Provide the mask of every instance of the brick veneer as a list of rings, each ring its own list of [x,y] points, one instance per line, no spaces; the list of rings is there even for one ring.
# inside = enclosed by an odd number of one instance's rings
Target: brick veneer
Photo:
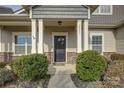
[[[11,52],[0,52],[0,62],[10,62],[15,59],[19,57],[20,56],[13,56],[13,53]],[[76,61],[77,53],[75,52],[67,52],[67,63],[70,64],[74,64]],[[54,52],[45,52],[45,54],[47,57],[49,61],[49,63],[53,62],[54,60],[53,56],[54,58],[53,53]],[[112,54],[116,52],[104,52],[103,55],[108,58],[110,58],[108,57]]]
[[[75,63],[76,57],[77,57],[77,53],[75,52],[67,52],[67,63],[71,64]],[[54,59],[53,52],[45,52],[45,54],[47,57],[49,61],[49,63],[54,62]]]
[[[111,54],[116,53],[114,52],[104,52],[103,55],[107,58],[109,58]]]
[[[44,54],[47,56],[49,63],[53,62],[53,53],[51,52],[45,52]]]
[[[72,64],[73,64],[77,61],[76,60],[78,54],[75,52],[68,52],[67,55],[67,63]]]
[[[13,53],[11,52],[0,52],[0,61],[3,62],[11,62],[13,57]]]

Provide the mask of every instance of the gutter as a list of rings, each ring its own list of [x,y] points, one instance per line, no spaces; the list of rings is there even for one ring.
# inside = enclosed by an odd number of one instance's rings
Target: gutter
[[[8,17],[12,16],[11,17],[15,16],[14,17],[16,16],[18,17],[27,16],[28,17],[30,15],[26,14],[0,14],[0,18],[1,16],[6,17],[6,16]]]
[[[114,25],[104,24],[89,24],[89,28],[116,28],[116,25],[112,24]]]
[[[89,24],[89,28],[113,28],[114,29],[119,28],[119,27],[124,25],[124,20],[122,21],[121,21],[116,24]]]
[[[124,25],[124,20],[122,21],[120,21],[116,26],[116,28],[118,28],[123,25]]]

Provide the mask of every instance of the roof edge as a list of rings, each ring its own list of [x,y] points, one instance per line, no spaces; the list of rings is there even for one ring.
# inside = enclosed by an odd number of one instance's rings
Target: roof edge
[[[91,12],[95,12],[93,11],[99,6],[97,5],[83,5],[89,7],[91,10]],[[29,11],[31,6],[33,5],[22,5],[23,8],[27,11]]]

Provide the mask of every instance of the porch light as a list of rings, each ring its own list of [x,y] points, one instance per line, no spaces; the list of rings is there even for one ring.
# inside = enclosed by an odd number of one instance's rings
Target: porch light
[[[58,21],[58,25],[62,25],[62,21]]]

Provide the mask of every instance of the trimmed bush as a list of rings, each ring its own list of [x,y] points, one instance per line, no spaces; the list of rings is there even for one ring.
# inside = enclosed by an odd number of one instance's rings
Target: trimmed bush
[[[45,77],[47,73],[48,69],[48,61],[46,56],[41,54],[33,54],[29,55],[23,56],[20,58],[15,60],[12,64],[12,68],[14,72],[20,79],[25,80],[33,80]]]
[[[95,51],[91,50],[87,50],[87,51],[82,52],[84,53],[79,54],[76,60],[76,69],[77,75],[78,75],[80,79],[84,80],[88,81],[87,80],[91,81],[96,80],[100,80],[102,75],[103,75],[105,69],[106,63],[106,62],[105,58]]]
[[[110,57],[112,61],[117,60],[124,60],[124,54],[112,54]]]
[[[2,62],[0,62],[0,68],[4,68],[6,65],[6,63]]]
[[[13,80],[14,78],[14,74],[12,73],[13,72],[5,68],[0,68],[0,85],[2,85],[6,83],[7,82],[9,82]]]

